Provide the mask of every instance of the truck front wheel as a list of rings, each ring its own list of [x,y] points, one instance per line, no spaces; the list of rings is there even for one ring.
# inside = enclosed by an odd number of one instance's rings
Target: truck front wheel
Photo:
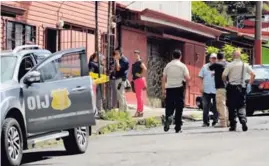
[[[64,138],[63,137],[63,141],[66,151],[70,154],[78,154],[85,153],[87,149],[88,145],[89,131],[89,127],[83,126],[85,127],[80,127],[73,129],[69,131],[69,136]]]
[[[7,118],[6,120],[5,118],[2,128],[2,132],[1,141],[2,145],[1,150],[1,157],[2,157],[1,161],[3,165],[8,166],[19,166],[21,162],[23,154],[23,139],[21,129],[19,124],[16,119],[12,118]]]

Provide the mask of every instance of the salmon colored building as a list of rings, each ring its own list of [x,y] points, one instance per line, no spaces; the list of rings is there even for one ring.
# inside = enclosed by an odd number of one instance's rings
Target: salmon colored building
[[[129,60],[131,64],[135,61],[135,57],[133,55],[133,51],[136,49],[140,50],[142,58],[148,69],[145,75],[147,82],[147,91],[144,92],[144,101],[147,101],[146,105],[157,107],[164,106],[161,85],[162,72],[167,63],[172,60],[172,53],[174,49],[180,49],[183,55],[182,60],[187,66],[190,72],[191,78],[189,85],[186,89],[186,94],[185,103],[187,107],[196,107],[196,97],[201,95],[200,90],[201,82],[198,76],[200,70],[205,63],[206,51],[207,44],[218,39],[223,33],[222,31],[211,28],[207,26],[159,12],[148,8],[141,11],[132,10],[121,4],[117,4],[116,10],[117,14],[120,18],[117,27],[117,38],[119,46],[122,48],[124,54]],[[132,93],[127,93],[127,97],[128,103],[136,104],[135,95]],[[131,80],[131,76],[129,73],[129,80]]]
[[[5,2],[1,2],[1,30],[0,34],[1,42],[1,49],[12,49],[16,46],[24,44],[33,43],[41,46],[53,52],[63,49],[82,47],[86,47],[88,55],[92,54],[95,49],[95,2],[85,1],[76,2],[66,1],[35,1],[21,2],[15,1],[9,2]],[[99,47],[101,52],[104,52],[104,46],[102,38],[103,34],[107,32],[108,18],[108,2],[101,2],[100,0],[98,7]],[[112,3],[112,11],[112,12],[114,3]]]

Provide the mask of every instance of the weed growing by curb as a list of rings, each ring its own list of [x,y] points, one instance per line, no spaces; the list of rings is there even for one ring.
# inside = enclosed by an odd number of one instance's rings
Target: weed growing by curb
[[[117,131],[125,131],[132,130],[140,128],[152,128],[160,126],[162,124],[161,122],[161,118],[153,117],[149,117],[151,118],[139,119],[137,120],[133,119],[124,121],[115,122],[117,123],[107,125],[100,129],[99,130],[97,133],[100,135],[103,134],[105,134]]]
[[[103,120],[104,118],[104,120],[117,121],[127,121],[132,119],[132,118],[129,112],[122,111],[112,110],[110,111],[109,111],[105,113],[104,114]]]

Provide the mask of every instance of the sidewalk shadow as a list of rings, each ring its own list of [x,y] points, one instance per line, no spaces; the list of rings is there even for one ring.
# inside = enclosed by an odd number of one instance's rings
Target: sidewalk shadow
[[[24,153],[22,162],[22,166],[26,166],[31,163],[41,161],[50,159],[54,157],[64,156],[68,156],[68,153],[65,151],[44,151],[40,152],[28,152]],[[52,164],[34,164],[37,165],[54,165]]]

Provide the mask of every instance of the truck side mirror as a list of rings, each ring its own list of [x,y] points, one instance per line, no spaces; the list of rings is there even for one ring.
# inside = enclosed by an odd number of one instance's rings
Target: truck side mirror
[[[32,84],[33,83],[40,82],[41,76],[40,72],[36,71],[32,71],[28,73],[27,73],[25,77],[24,78],[23,82],[28,85]]]

